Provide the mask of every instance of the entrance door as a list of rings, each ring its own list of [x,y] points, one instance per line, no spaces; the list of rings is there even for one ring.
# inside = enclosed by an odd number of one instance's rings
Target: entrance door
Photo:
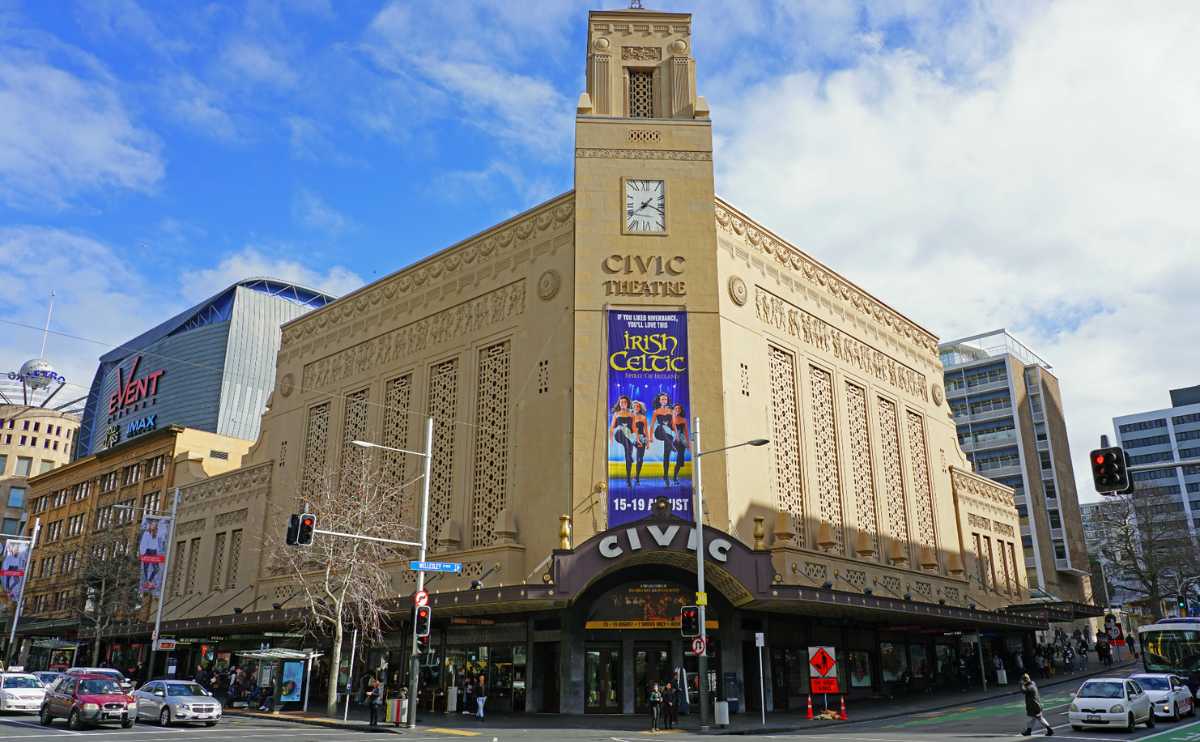
[[[672,682],[674,674],[671,662],[671,647],[669,643],[655,644],[635,645],[635,713],[649,713],[648,694],[653,684],[658,682],[660,689],[668,682]]]
[[[619,646],[612,647],[594,647],[585,649],[585,713],[621,713],[620,679],[621,675],[621,652]]]

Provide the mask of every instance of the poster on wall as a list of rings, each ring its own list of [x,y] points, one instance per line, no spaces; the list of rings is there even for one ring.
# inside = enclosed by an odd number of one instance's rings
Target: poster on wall
[[[5,543],[3,560],[0,564],[0,576],[3,580],[3,586],[4,592],[8,599],[15,602],[19,599],[23,582],[25,577],[30,545],[29,541],[10,539]]]
[[[141,569],[140,592],[156,595],[160,594],[163,582],[163,568],[166,558],[168,545],[170,518],[146,515],[142,519],[138,551]]]
[[[281,702],[300,702],[304,662],[298,661],[285,661],[283,665],[281,677],[280,698]]]
[[[907,670],[907,656],[904,651],[904,645],[899,645],[883,641],[880,645],[880,662],[883,682],[898,682]]]
[[[646,517],[659,497],[666,498],[675,516],[692,521],[692,494],[690,430],[690,404],[688,378],[687,315],[682,311],[644,311],[608,310],[607,395],[608,528]]]
[[[691,603],[694,594],[691,589],[674,583],[662,582],[637,582],[619,586],[610,590],[595,601],[585,623],[585,628],[590,630],[605,629],[635,630],[654,629],[679,629],[681,620],[680,608]],[[706,619],[706,627],[711,630],[719,628],[719,623],[709,615]]]
[[[868,688],[872,686],[871,668],[870,661],[870,653],[866,651],[849,651],[850,673],[850,686],[856,688]]]

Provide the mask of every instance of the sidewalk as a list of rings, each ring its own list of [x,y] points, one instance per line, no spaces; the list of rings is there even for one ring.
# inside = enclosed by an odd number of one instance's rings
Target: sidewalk
[[[768,712],[765,727],[758,712],[734,714],[729,727],[711,730],[713,734],[735,735],[784,733],[900,717],[974,704],[993,699],[1019,695],[1020,691],[1015,679],[1006,686],[990,686],[986,692],[976,688],[961,692],[938,692],[917,694],[907,698],[859,700],[848,706],[848,721],[806,720],[804,711]],[[420,712],[417,723],[423,732],[453,735],[485,736],[490,730],[533,729],[600,729],[618,732],[646,732],[647,718],[643,715],[494,714],[482,722],[469,715]],[[282,712],[276,714],[226,708],[225,715],[266,719],[365,732],[403,734],[407,729],[383,723],[374,731],[369,727],[367,710],[361,706],[353,706],[345,723],[340,717],[330,718],[321,713]],[[1083,678],[1107,674],[1125,675],[1141,666],[1138,661],[1128,660],[1107,668],[1092,665],[1087,671],[1060,675],[1038,682],[1040,690],[1077,684]],[[698,716],[694,713],[681,718],[680,729],[694,731],[698,726]]]

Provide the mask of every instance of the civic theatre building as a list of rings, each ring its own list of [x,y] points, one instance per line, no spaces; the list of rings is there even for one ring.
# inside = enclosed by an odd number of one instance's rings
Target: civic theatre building
[[[419,450],[425,415],[435,417],[430,513],[433,559],[463,563],[465,572],[430,583],[435,635],[422,682],[421,705],[453,709],[466,678],[484,676],[491,710],[629,714],[643,708],[649,683],[696,672],[697,658],[679,633],[679,608],[696,601],[695,548],[706,554],[710,662],[718,695],[742,710],[757,708],[760,671],[769,708],[795,708],[809,691],[808,646],[835,647],[841,688],[856,696],[882,692],[894,683],[954,683],[960,656],[979,666],[971,645],[1009,656],[1047,617],[1030,606],[1012,490],[972,473],[960,449],[944,395],[936,337],[715,195],[709,105],[696,91],[690,15],[624,9],[589,14],[585,90],[577,104],[574,189],[284,325],[273,394],[247,467],[185,488],[180,528],[201,543],[200,572],[233,520],[282,529],[288,515],[319,495],[321,477],[370,457],[353,440]],[[180,637],[286,631],[303,613],[290,601],[296,592],[265,551],[233,581],[194,577],[220,593],[202,601],[220,612],[169,614],[165,630]],[[704,452],[761,437],[771,442],[703,457],[704,543],[693,532],[698,431]],[[403,674],[405,632],[366,652],[367,663]],[[399,483],[418,475],[418,460],[389,453],[377,463]],[[396,561],[397,616],[406,616],[415,579]],[[402,503],[416,523],[415,496]],[[761,670],[754,639],[765,637]]]

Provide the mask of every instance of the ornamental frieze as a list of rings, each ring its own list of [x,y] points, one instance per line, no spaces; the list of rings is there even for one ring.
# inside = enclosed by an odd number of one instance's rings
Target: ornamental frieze
[[[771,234],[764,228],[754,223],[719,199],[715,205],[716,223],[721,230],[737,237],[756,251],[772,257],[777,264],[792,271],[830,296],[853,307],[856,311],[867,316],[876,323],[886,327],[922,350],[933,360],[938,359],[937,338],[933,335],[851,284],[789,244]]]
[[[577,148],[576,153],[576,158],[629,159],[654,160],[707,161],[712,160],[712,152],[702,151],[647,149],[581,148]]]
[[[762,322],[814,348],[830,353],[843,362],[916,398],[927,401],[928,389],[925,376],[870,346],[842,332],[831,325],[760,287],[756,287],[755,304],[757,317]]]
[[[379,366],[390,365],[442,343],[494,327],[524,313],[526,300],[525,280],[520,280],[398,328],[306,365],[303,370],[301,387],[308,391],[340,384],[347,378],[361,374]]]
[[[999,505],[1006,514],[1010,511],[1015,512],[1013,489],[982,477],[952,466],[950,469],[953,488],[956,494],[969,496],[987,502]]]

